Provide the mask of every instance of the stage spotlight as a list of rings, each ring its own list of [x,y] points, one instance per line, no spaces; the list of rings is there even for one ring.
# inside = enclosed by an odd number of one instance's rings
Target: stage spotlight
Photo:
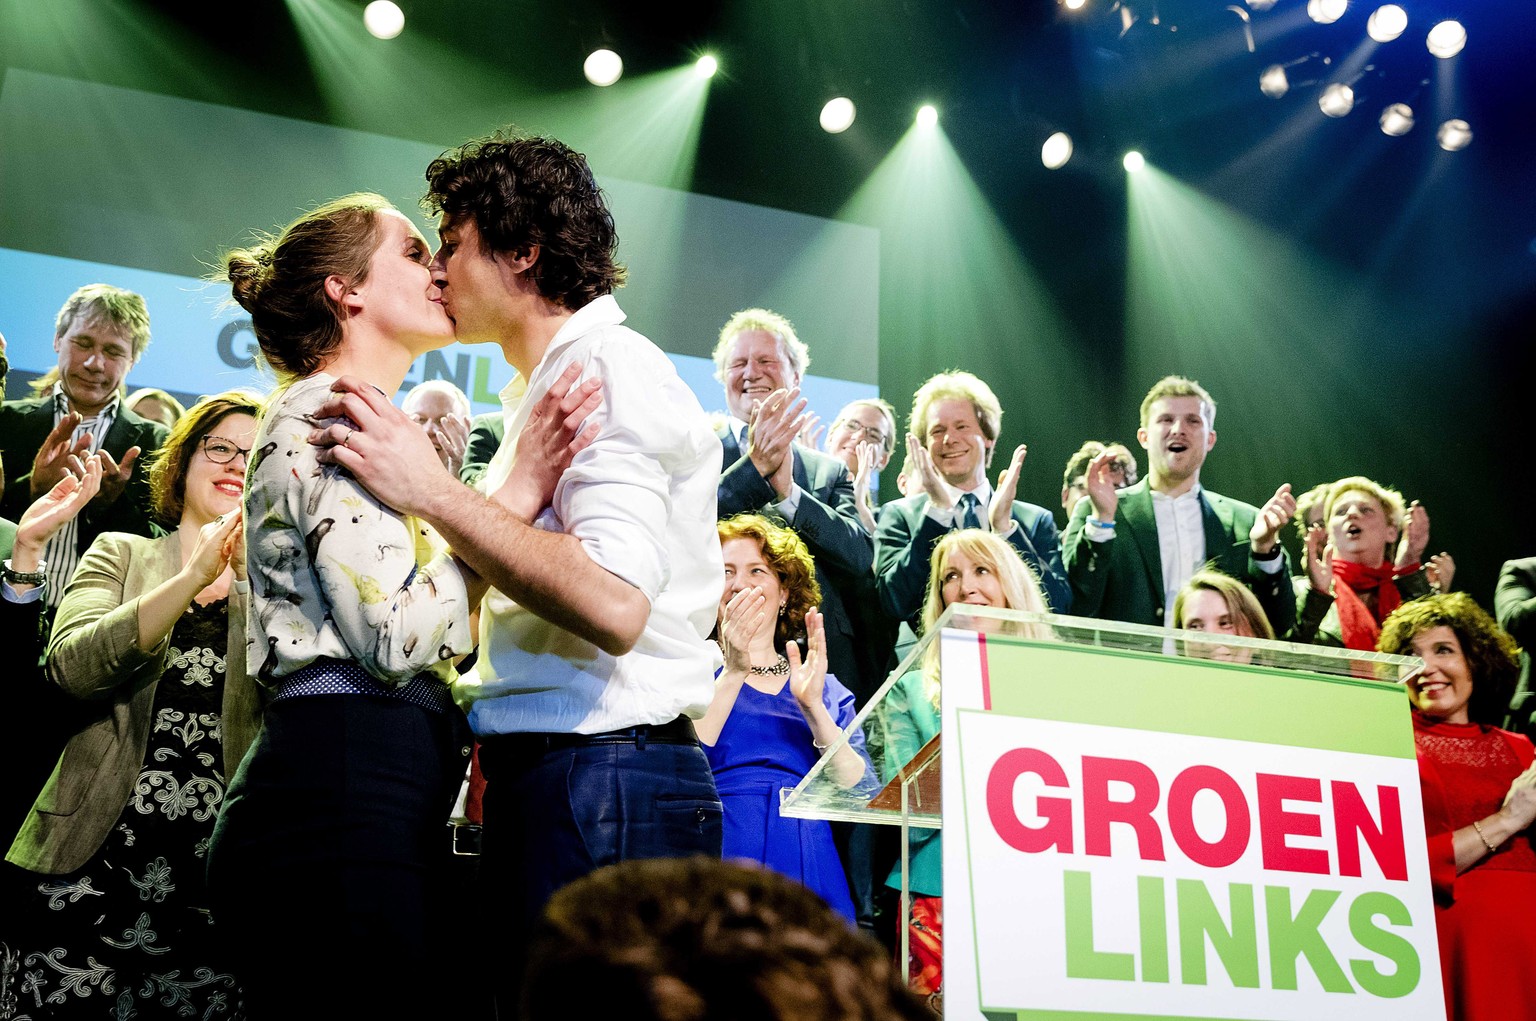
[[[1322,24],[1332,24],[1341,18],[1347,9],[1347,0],[1308,0],[1307,12],[1313,21]]]
[[[403,29],[405,21],[404,13],[398,5],[391,0],[373,0],[365,8],[363,17],[367,31],[377,38],[384,40],[392,39],[398,36]]]
[[[1403,8],[1395,4],[1387,4],[1380,7],[1369,16],[1367,23],[1367,34],[1374,40],[1381,43],[1393,41],[1401,35],[1407,26],[1408,18]]]
[[[586,59],[583,66],[584,75],[591,84],[601,87],[609,86],[618,81],[622,74],[623,64],[621,57],[614,51],[607,49],[599,49],[592,52]]]
[[[1068,10],[1075,11],[1080,10],[1085,4],[1087,0],[1063,0],[1063,4]]]
[[[1049,137],[1042,146],[1041,157],[1043,165],[1049,169],[1057,169],[1065,165],[1071,158],[1073,151],[1073,143],[1069,135],[1064,132],[1056,132]]]
[[[1468,123],[1461,119],[1451,119],[1444,122],[1437,131],[1437,139],[1441,148],[1449,152],[1459,151],[1467,146],[1473,138],[1473,134]]]
[[[1351,87],[1341,83],[1336,83],[1328,86],[1319,97],[1319,107],[1326,116],[1333,118],[1341,118],[1347,115],[1352,110],[1354,103],[1354,95]]]
[[[1259,84],[1262,93],[1271,98],[1278,99],[1284,96],[1289,90],[1289,83],[1286,70],[1282,65],[1276,64],[1265,69],[1260,75]]]
[[[1407,134],[1413,127],[1415,122],[1412,109],[1406,103],[1394,103],[1385,108],[1379,119],[1381,130],[1387,135],[1396,137]]]
[[[1467,38],[1466,29],[1456,20],[1447,20],[1437,23],[1428,33],[1426,44],[1429,51],[1435,56],[1441,58],[1450,58],[1461,52],[1465,45]]]
[[[718,61],[714,56],[706,54],[698,59],[695,66],[700,77],[708,79],[714,77],[718,70],[719,66]]]
[[[848,129],[855,120],[856,110],[854,103],[845,97],[837,97],[827,102],[821,110],[819,119],[821,127],[828,133],[840,133]]]
[[[931,128],[937,124],[938,118],[938,111],[932,104],[925,104],[919,108],[916,114],[916,123],[919,128]]]
[[[1142,154],[1137,151],[1133,150],[1126,153],[1122,161],[1125,170],[1130,173],[1137,173],[1143,170],[1145,165],[1145,160]]]
[[[1274,7],[1277,0],[1246,0],[1247,6],[1256,11],[1266,11]]]

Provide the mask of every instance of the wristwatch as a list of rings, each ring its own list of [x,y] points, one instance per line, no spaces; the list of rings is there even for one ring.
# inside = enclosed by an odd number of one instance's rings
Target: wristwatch
[[[26,585],[39,586],[44,584],[46,580],[46,562],[39,560],[36,571],[26,572],[19,572],[12,569],[11,559],[7,558],[3,563],[3,570],[0,570],[0,577],[3,577],[4,581],[13,585]]]

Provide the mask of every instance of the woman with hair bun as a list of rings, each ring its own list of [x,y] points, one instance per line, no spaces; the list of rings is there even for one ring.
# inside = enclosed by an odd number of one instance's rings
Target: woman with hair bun
[[[445,825],[468,763],[471,743],[465,719],[448,692],[456,660],[474,647],[469,615],[486,586],[448,552],[430,529],[378,502],[344,469],[320,457],[311,435],[339,421],[316,417],[338,376],[355,375],[393,398],[413,361],[454,341],[426,240],[411,221],[377,194],[357,193],[320,206],[273,237],[225,257],[234,298],[248,311],[265,360],[277,371],[280,384],[261,420],[246,486],[247,549],[252,591],[247,667],[267,696],[265,727],[231,783],[208,862],[216,923],[246,981],[247,1006],[251,1019],[301,1016],[391,1018],[432,1016],[441,1004],[448,941],[441,938],[446,882]],[[528,457],[496,497],[530,521],[546,503],[565,464]],[[564,415],[550,415],[549,431],[562,431]]]

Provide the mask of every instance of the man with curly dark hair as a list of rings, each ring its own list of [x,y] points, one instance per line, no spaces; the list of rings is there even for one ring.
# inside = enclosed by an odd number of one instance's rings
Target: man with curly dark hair
[[[362,383],[337,382],[347,393],[332,404],[357,426],[345,435],[348,467],[385,504],[428,521],[492,587],[481,608],[479,658],[453,691],[480,740],[479,761],[486,780],[480,872],[491,940],[480,948],[497,979],[501,1016],[512,1017],[527,934],[551,893],[590,870],[625,859],[721,853],[721,804],[693,725],[711,701],[720,651],[710,640],[724,569],[714,523],[720,448],[703,409],[659,347],[622,324],[625,316],[610,292],[624,281],[612,215],[584,157],[554,139],[499,134],[466,143],[431,162],[424,207],[440,216],[432,285],[463,343],[496,343],[518,374],[501,393],[504,440],[478,483],[479,497],[448,473],[418,427]],[[545,396],[568,389],[558,412],[569,426],[589,413],[550,505],[531,517],[496,499],[515,461],[555,459],[525,429]]]
[[[895,962],[880,944],[854,929],[805,887],[773,872],[746,864],[697,859],[632,861],[599,870],[560,891],[550,903],[539,927],[521,1017],[528,1021],[550,1021],[572,1017],[621,1017],[644,1021],[704,1021],[711,1018],[752,1018],[764,1021],[929,1021],[933,1015],[904,985]]]

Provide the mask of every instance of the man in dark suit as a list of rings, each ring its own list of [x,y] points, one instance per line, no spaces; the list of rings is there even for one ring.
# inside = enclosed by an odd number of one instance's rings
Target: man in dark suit
[[[718,516],[723,519],[742,512],[762,513],[793,528],[815,558],[825,624],[829,670],[862,700],[879,680],[863,677],[854,650],[857,641],[846,603],[855,578],[870,573],[873,557],[872,539],[860,523],[853,481],[843,462],[794,442],[805,420],[805,403],[797,390],[810,356],[787,318],[765,309],[747,309],[732,316],[722,330],[713,355],[731,417],[717,431],[722,443],[722,470],[718,493]]]
[[[100,491],[80,515],[50,539],[44,554],[48,578],[47,597],[50,607],[56,606],[81,554],[104,530],[152,535],[148,479],[141,455],[158,449],[166,435],[165,427],[136,415],[122,405],[124,379],[149,343],[149,316],[142,296],[107,284],[90,284],[72,293],[57,316],[54,344],[58,365],[32,384],[37,396],[0,404],[0,454],[4,460],[5,488],[0,501],[0,516],[17,521],[32,501],[46,493],[64,476],[69,457],[97,453],[104,464]]]
[[[1505,723],[1506,728],[1529,736],[1536,731],[1536,698],[1532,698],[1533,674],[1531,649],[1536,646],[1536,557],[1508,560],[1502,566],[1494,596],[1494,609],[1498,621],[1520,646],[1522,666],[1519,684],[1510,704],[1510,711]]]
[[[916,625],[926,592],[932,548],[948,531],[966,527],[989,528],[1014,546],[1032,569],[1053,612],[1071,613],[1071,594],[1062,563],[1058,532],[1051,515],[1045,508],[1016,499],[1019,476],[1027,450],[1023,444],[1016,448],[995,489],[986,476],[999,432],[1002,409],[990,386],[969,372],[957,371],[932,376],[916,393],[907,431],[908,458],[918,491],[881,507],[876,538],[876,575],[881,604],[889,615]]]
[[[1151,625],[1161,625],[1178,591],[1192,574],[1208,564],[1246,583],[1259,599],[1277,635],[1290,631],[1295,619],[1287,555],[1278,540],[1280,530],[1296,509],[1289,484],[1282,485],[1262,509],[1202,489],[1199,480],[1201,466],[1216,441],[1214,426],[1215,403],[1197,382],[1171,375],[1158,382],[1142,402],[1137,439],[1148,455],[1148,478],[1118,492],[1110,476],[1115,453],[1108,449],[1090,462],[1086,483],[1088,497],[1075,506],[1064,542],[1065,560],[1077,615]]]

